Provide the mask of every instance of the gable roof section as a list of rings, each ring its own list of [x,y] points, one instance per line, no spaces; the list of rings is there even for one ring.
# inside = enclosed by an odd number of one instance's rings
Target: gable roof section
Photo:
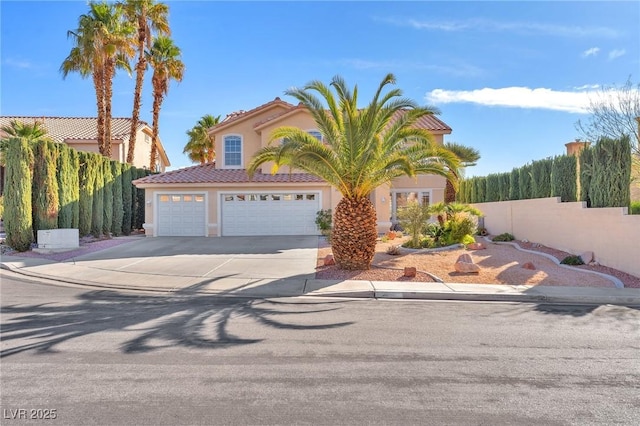
[[[209,163],[201,165],[198,165],[159,174],[151,175],[135,180],[134,184],[168,184],[223,183],[322,183],[326,181],[316,176],[306,173],[276,174],[264,174],[259,171],[255,173],[252,179],[250,179],[245,169],[216,169],[214,164]]]
[[[48,136],[57,142],[61,142],[77,140],[97,140],[97,118],[93,117],[39,117],[17,116],[2,116],[0,119],[0,126],[10,125],[10,122],[15,120],[28,124],[34,123],[35,121],[40,122],[47,131]],[[112,139],[117,140],[125,140],[129,138],[131,122],[131,118],[117,118],[113,117],[111,123],[112,135]],[[138,125],[138,130],[144,127],[149,127],[146,122],[140,121]]]
[[[258,114],[276,106],[281,106],[289,110],[295,106],[287,102],[283,101],[277,96],[274,100],[261,105],[248,111],[238,111],[227,115],[223,121],[209,130],[209,132],[216,132],[225,128],[232,124],[236,124],[240,122],[248,119]],[[275,114],[275,116],[279,116],[281,114]]]

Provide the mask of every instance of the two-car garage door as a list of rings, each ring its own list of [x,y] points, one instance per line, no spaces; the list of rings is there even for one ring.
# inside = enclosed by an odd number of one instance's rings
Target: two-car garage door
[[[222,236],[287,235],[314,235],[318,233],[315,221],[316,214],[320,207],[319,194],[311,192],[289,193],[232,193],[220,195],[222,232]]]
[[[262,193],[238,192],[218,194],[220,206],[218,211],[221,215],[218,222],[221,227],[221,235],[226,236],[296,235],[314,235],[318,233],[315,222],[316,214],[320,207],[320,194],[315,192],[281,193],[282,192]],[[157,198],[158,214],[157,236],[206,236],[207,228],[206,194],[159,194]]]

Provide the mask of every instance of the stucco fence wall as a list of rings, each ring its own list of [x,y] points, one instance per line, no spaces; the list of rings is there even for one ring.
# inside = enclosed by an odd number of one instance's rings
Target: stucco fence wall
[[[640,277],[640,215],[628,215],[628,208],[586,208],[586,204],[582,202],[561,203],[559,197],[536,199],[472,204],[483,212],[485,228],[493,235],[509,232],[519,240],[527,240],[574,254],[580,254],[586,251],[593,251],[596,260],[601,264]]]

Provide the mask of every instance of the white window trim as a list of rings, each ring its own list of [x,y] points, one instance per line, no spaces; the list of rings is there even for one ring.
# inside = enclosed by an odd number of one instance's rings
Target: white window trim
[[[226,169],[242,169],[244,164],[244,139],[242,134],[230,133],[232,134],[226,134],[222,136],[222,164],[221,168]],[[240,137],[240,165],[226,165],[226,137]]]
[[[325,141],[325,137],[323,133],[319,130],[316,128],[311,128],[313,129],[309,129],[305,130],[306,132],[310,134],[311,132],[315,132],[320,133],[321,137],[320,142],[324,142]]]
[[[419,194],[421,200],[424,193],[429,195],[430,205],[434,204],[433,203],[433,188],[393,188],[391,191],[391,221],[393,224],[398,223],[397,214],[396,198],[396,194],[399,193],[415,192]]]

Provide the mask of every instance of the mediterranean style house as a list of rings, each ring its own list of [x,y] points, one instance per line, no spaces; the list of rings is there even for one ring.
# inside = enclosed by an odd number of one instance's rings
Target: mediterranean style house
[[[268,144],[271,132],[279,126],[295,126],[308,132],[319,139],[323,138],[309,112],[301,105],[296,106],[277,98],[248,111],[239,111],[230,114],[209,132],[215,137],[216,163],[199,165],[149,176],[133,181],[137,187],[145,189],[146,207],[145,228],[147,236],[251,236],[274,235],[315,235],[319,233],[315,221],[317,211],[325,209],[334,209],[341,197],[340,193],[318,177],[285,168],[272,175],[269,163],[249,180],[246,169],[256,151]],[[445,178],[432,175],[423,175],[415,178],[404,177],[395,179],[391,184],[376,189],[370,196],[378,214],[378,232],[387,232],[396,220],[396,212],[411,200],[418,200],[425,204],[444,201]],[[451,128],[435,116],[422,117],[418,124],[432,133],[436,142],[442,145],[444,136],[451,133]]]
[[[42,128],[46,129],[48,136],[56,142],[67,144],[79,151],[92,152],[99,152],[97,141],[97,118],[93,117],[38,117],[16,116],[0,116],[0,127],[9,126],[12,121],[16,121],[28,124],[39,122]],[[111,124],[112,138],[112,159],[125,164],[128,150],[131,122],[131,118],[112,118]],[[147,123],[140,121],[138,126],[133,166],[140,168],[148,168],[150,159],[152,134],[152,129]],[[157,167],[157,171],[163,171],[171,164],[161,142],[159,140]],[[7,136],[0,129],[0,138]]]

